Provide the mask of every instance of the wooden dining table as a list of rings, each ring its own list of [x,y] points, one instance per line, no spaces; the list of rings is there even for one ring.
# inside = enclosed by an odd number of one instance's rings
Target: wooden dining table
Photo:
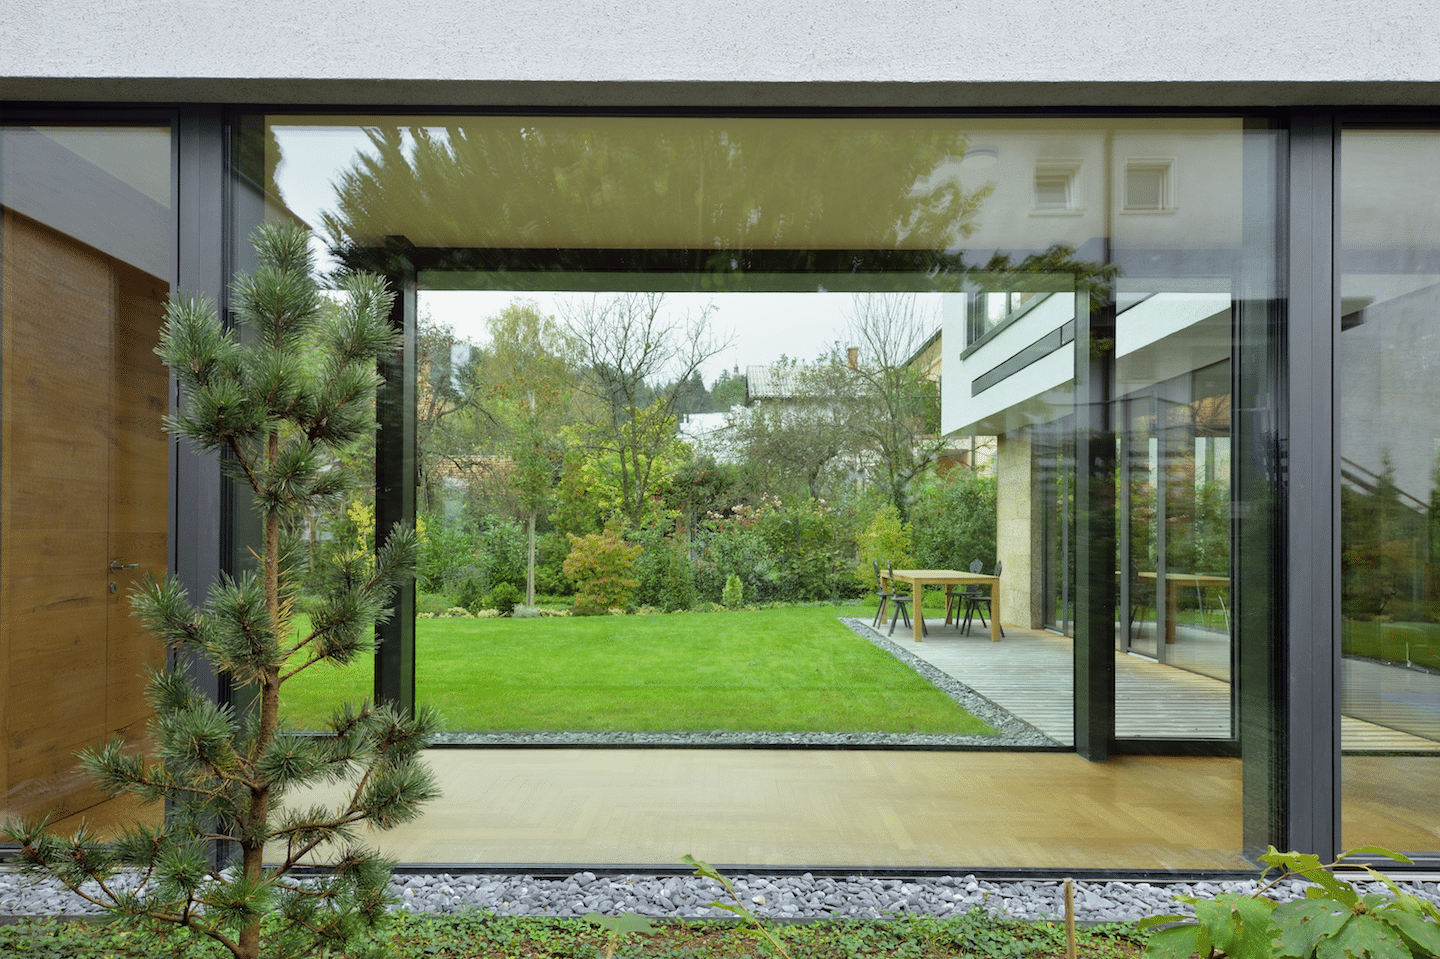
[[[1000,608],[1000,578],[996,576],[949,569],[897,569],[893,571],[894,581],[910,583],[913,591],[912,618],[914,642],[922,642],[923,611],[922,607],[923,587],[930,585],[959,586],[979,585],[990,587],[991,610],[990,625],[992,641],[998,642],[1001,638],[998,612]],[[892,571],[881,569],[881,578],[888,588],[894,589],[891,580]],[[886,621],[882,617],[881,625]]]
[[[1175,573],[1167,572],[1165,577],[1166,581],[1166,608],[1165,641],[1169,645],[1176,642],[1177,634],[1179,595],[1181,587],[1192,586],[1198,590],[1207,587],[1229,586],[1231,580],[1226,575],[1191,573]],[[1137,578],[1155,583],[1158,579],[1158,574],[1154,571],[1140,571]]]

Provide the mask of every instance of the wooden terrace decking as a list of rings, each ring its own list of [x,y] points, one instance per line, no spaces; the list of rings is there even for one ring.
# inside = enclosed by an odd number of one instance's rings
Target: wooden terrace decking
[[[1005,638],[996,644],[978,624],[970,636],[961,635],[954,626],[945,626],[943,617],[925,618],[929,632],[923,643],[914,643],[908,635],[901,639],[899,630],[890,639],[1038,729],[1061,745],[1073,745],[1073,666],[1071,638],[1052,633],[1006,625]],[[1231,729],[1230,683],[1191,670],[1162,665],[1143,657],[1116,653],[1117,736],[1121,738],[1229,738]],[[1384,726],[1347,716],[1342,718],[1342,749],[1434,751],[1437,743]]]

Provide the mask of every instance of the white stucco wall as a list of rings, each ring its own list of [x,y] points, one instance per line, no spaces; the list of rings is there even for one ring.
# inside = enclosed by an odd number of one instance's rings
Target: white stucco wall
[[[1009,0],[845,0],[783,5],[769,0],[513,0],[478,2],[450,0],[126,0],[6,0],[0,4],[0,98],[462,104],[700,104],[973,105],[1169,103],[1426,102],[1440,95],[1440,23],[1432,0],[1187,0]]]

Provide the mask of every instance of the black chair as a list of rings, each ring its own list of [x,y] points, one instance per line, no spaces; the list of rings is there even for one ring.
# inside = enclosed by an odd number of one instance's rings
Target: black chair
[[[913,629],[909,613],[909,606],[911,599],[900,594],[894,574],[893,564],[887,564],[890,574],[890,580],[892,592],[891,597],[899,617],[903,617],[906,626]],[[892,636],[895,628],[896,617],[892,615],[889,633]],[[928,635],[928,630],[922,618],[921,623],[922,636]]]
[[[980,587],[975,586],[972,593],[968,591],[964,596],[965,604],[964,622],[962,628],[962,632],[969,636],[973,616],[978,613],[982,621],[982,626],[988,628],[987,613],[993,614],[991,607],[991,596],[987,593],[980,593]],[[1001,562],[997,561],[994,574],[997,578],[1001,575],[1003,567]],[[983,565],[976,561],[972,566],[972,572],[981,572],[977,565],[983,569]],[[1003,626],[1000,626],[1000,636],[1004,636]]]
[[[968,605],[968,597],[978,596],[980,592],[979,586],[973,584],[961,590],[947,590],[947,598],[946,618],[947,624],[952,618],[952,606],[959,606],[959,614],[953,618],[958,629],[961,624],[961,620]],[[977,558],[969,565],[969,573],[978,574],[983,571],[983,561]]]
[[[879,606],[871,626],[877,629],[885,613],[889,600],[893,598],[895,594],[886,590],[883,579],[881,578],[878,561],[872,559],[872,565],[877,579],[877,595],[879,599]]]

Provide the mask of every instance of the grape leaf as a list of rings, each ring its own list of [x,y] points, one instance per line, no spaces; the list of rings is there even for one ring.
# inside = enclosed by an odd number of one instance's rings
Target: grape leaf
[[[1208,934],[1204,927],[1194,924],[1188,923],[1160,930],[1151,937],[1146,945],[1142,959],[1188,959],[1195,954],[1208,957],[1212,951]]]
[[[1440,924],[1398,909],[1387,909],[1378,916],[1386,923],[1399,931],[1413,954],[1417,956],[1440,956]]]
[[[1275,941],[1275,955],[1308,959],[1313,955],[1320,942],[1335,935],[1354,914],[1343,906],[1328,900],[1307,899],[1281,904],[1274,909],[1272,916],[1279,933]]]
[[[1334,936],[1321,942],[1315,953],[1317,959],[1413,959],[1412,954],[1399,933],[1374,916],[1368,915],[1357,915]]]
[[[1233,959],[1270,959],[1273,934],[1270,914],[1275,905],[1273,901],[1230,894],[1222,894],[1210,902],[1196,904],[1197,919],[1206,927],[1214,947]]]

